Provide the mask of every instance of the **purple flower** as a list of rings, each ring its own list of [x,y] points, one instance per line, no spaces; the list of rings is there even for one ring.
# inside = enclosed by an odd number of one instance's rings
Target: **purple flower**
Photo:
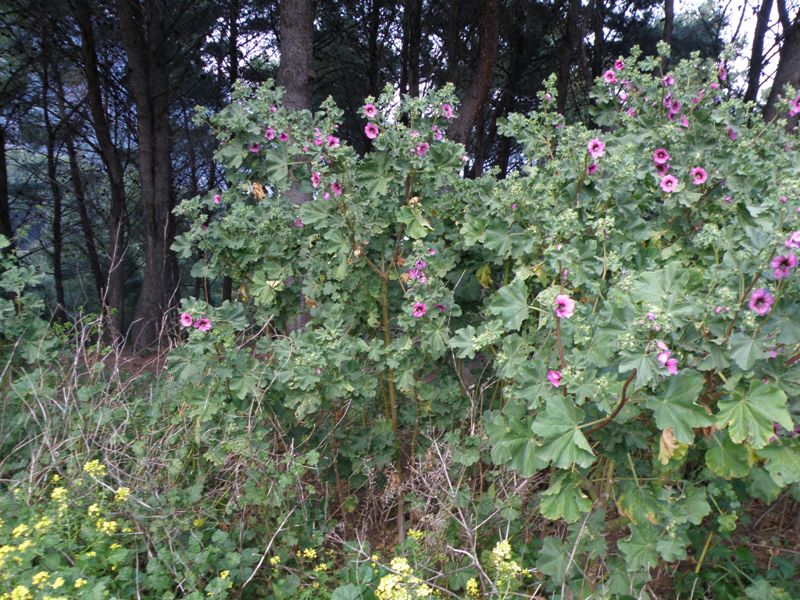
[[[772,259],[770,265],[773,270],[773,273],[776,279],[783,279],[789,277],[793,269],[797,266],[798,262],[797,258],[793,252],[789,252],[788,255],[779,255]]]
[[[790,106],[789,115],[793,117],[800,113],[800,94],[790,102]]]
[[[329,148],[335,148],[339,147],[340,143],[340,141],[338,137],[329,134],[329,135],[326,136],[327,146]]]
[[[560,371],[556,370],[549,370],[547,373],[547,378],[550,383],[555,387],[559,387],[561,383],[562,377]]]
[[[693,180],[694,185],[702,185],[707,179],[707,172],[702,168],[698,166],[693,168],[690,172]]]
[[[598,166],[594,161],[587,166],[586,170],[586,174],[590,176],[595,174],[598,170]]]
[[[687,128],[689,127],[689,123],[687,118],[685,115],[681,115],[680,124],[682,127]]]
[[[422,259],[418,259],[415,264],[415,267],[421,271],[425,269],[427,267],[427,263],[423,260]]]
[[[274,127],[269,126],[266,130],[264,136],[267,140],[274,140],[276,136]]]
[[[185,328],[192,326],[193,322],[192,316],[187,312],[183,312],[180,316],[180,322],[181,326]]]
[[[657,165],[661,165],[665,164],[670,160],[670,156],[668,152],[663,148],[659,148],[654,151],[653,156],[653,162]]]
[[[212,325],[210,320],[206,317],[202,317],[194,323],[194,327],[198,329],[199,331],[204,332],[208,331],[212,329]]]
[[[294,227],[298,228],[302,228],[304,225],[301,218],[299,217],[298,217],[294,219]]]
[[[669,374],[672,375],[676,375],[678,372],[678,362],[676,358],[671,358],[666,361],[665,366]]]
[[[279,141],[285,142],[288,141],[289,137],[287,133],[282,131],[278,137]]]
[[[616,74],[614,70],[608,70],[603,74],[603,78],[606,84],[617,84],[617,78]]]
[[[752,292],[748,305],[751,310],[760,316],[763,316],[770,312],[771,309],[774,302],[774,297],[766,288],[759,288]]]
[[[568,296],[563,294],[558,294],[555,299],[555,305],[554,312],[557,318],[570,318],[574,314],[575,301]]]
[[[334,181],[331,185],[331,190],[335,196],[341,196],[343,192],[343,187],[341,183],[337,181]]]
[[[269,112],[274,113],[278,110],[276,105],[271,105],[269,108]]]
[[[728,127],[727,130],[727,135],[730,141],[735,141],[737,138],[737,132],[732,127]]]
[[[598,138],[594,138],[588,142],[587,149],[588,154],[593,158],[599,158],[604,156],[605,150],[605,143]]]
[[[367,118],[374,118],[377,114],[377,109],[374,104],[368,103],[363,106],[363,112]]]
[[[418,268],[410,268],[408,272],[408,276],[410,280],[415,280],[419,279],[421,274]]]
[[[373,123],[369,123],[365,126],[364,130],[366,137],[372,140],[376,139],[378,136],[380,131],[377,125]]]
[[[724,63],[720,63],[718,69],[718,74],[720,81],[726,81],[727,77],[727,71]]]
[[[800,248],[800,231],[795,231],[790,234],[785,243],[786,248],[796,249]]]
[[[674,83],[674,79],[671,75],[667,74],[662,79],[662,84],[666,87],[670,87],[675,84]]]
[[[443,304],[439,303],[436,303],[435,306],[439,311],[441,314],[445,313],[446,309],[446,308]]]
[[[257,154],[260,150],[260,144],[256,143],[249,145],[249,151],[252,153]]]
[[[669,163],[665,163],[663,164],[657,164],[655,167],[657,173],[662,176],[666,175],[669,171],[670,167]]]
[[[311,175],[311,183],[314,188],[318,188],[321,182],[321,176],[319,172],[313,172]]]
[[[667,193],[671,193],[675,191],[677,187],[678,179],[671,175],[667,175],[662,178],[660,182],[660,186],[663,191]]]
[[[621,59],[617,59],[614,63],[614,68],[619,71],[623,70],[625,66],[623,60]]]
[[[414,304],[412,313],[414,318],[420,318],[424,316],[427,312],[427,305],[424,303],[418,302]]]
[[[443,114],[445,118],[449,119],[453,118],[453,110],[452,106],[448,103],[444,103],[441,107],[442,114]]]
[[[418,144],[416,148],[416,152],[417,156],[422,157],[428,152],[430,146],[427,142],[423,142],[419,144]]]

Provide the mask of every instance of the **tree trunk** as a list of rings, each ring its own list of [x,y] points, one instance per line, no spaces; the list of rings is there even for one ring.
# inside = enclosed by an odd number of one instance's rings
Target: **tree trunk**
[[[764,111],[764,116],[767,121],[774,119],[779,114],[778,100],[782,96],[784,87],[788,84],[792,85],[796,88],[800,86],[800,11],[792,20],[789,16],[786,6],[785,0],[778,0],[778,8],[783,30],[783,37],[780,49],[778,68],[770,91]],[[789,126],[797,124],[797,118],[792,118]]]
[[[62,221],[63,191],[58,180],[56,148],[56,133],[50,118],[49,95],[49,57],[47,47],[49,37],[46,31],[42,41],[43,47],[42,84],[41,97],[44,123],[47,136],[46,153],[48,183],[50,187],[53,201],[53,208],[51,222],[52,260],[54,284],[56,295],[56,306],[54,317],[56,321],[62,322],[66,321],[65,304],[65,294],[63,284],[63,268],[62,264],[63,244]]]
[[[557,78],[557,111],[563,115],[566,111],[570,80],[570,72],[575,54],[575,48],[576,44],[581,43],[578,37],[578,16],[580,8],[580,0],[566,0],[568,3],[566,27],[559,52],[559,68]]]
[[[171,248],[175,234],[175,221],[172,212],[174,201],[172,189],[169,71],[165,19],[166,5],[160,0],[147,0],[141,5],[135,0],[116,0],[122,42],[128,61],[130,83],[136,108],[138,170],[145,238],[145,267],[131,331],[135,348],[140,349],[153,345],[160,337],[165,318],[175,302],[178,281],[177,262]]]
[[[761,6],[758,13],[757,21],[752,46],[748,76],[748,84],[744,98],[745,101],[756,101],[760,82],[760,78],[763,65],[763,50],[764,38],[767,31],[773,4],[773,0],[762,0]]]
[[[605,49],[605,36],[604,32],[605,10],[603,0],[594,0],[592,17],[593,19],[593,28],[594,41],[591,65],[591,74],[592,78],[599,77],[603,71],[603,64]]]
[[[421,34],[422,0],[404,0],[403,7],[403,28],[401,70],[401,91],[407,93],[413,97],[419,97],[419,77]]]
[[[230,85],[231,89],[239,77],[238,33],[238,24],[241,9],[240,0],[231,0],[230,3],[228,19],[229,39],[229,43],[228,50],[230,66],[229,71]]]
[[[100,156],[109,181],[109,207],[108,214],[109,240],[107,277],[102,295],[103,311],[105,316],[106,338],[113,343],[122,340],[124,321],[124,258],[126,243],[125,213],[126,205],[123,168],[118,151],[112,140],[110,122],[103,102],[95,41],[90,6],[87,0],[73,0],[73,10],[80,30],[81,40],[81,53],[87,86],[87,102],[92,118],[93,129],[100,151]]]
[[[460,108],[459,115],[448,130],[449,136],[456,141],[467,144],[471,129],[490,93],[497,55],[499,39],[499,11],[498,0],[481,0],[479,37],[480,51],[476,70],[465,98]]]
[[[665,0],[664,5],[665,15],[662,36],[662,40],[671,47],[672,45],[672,37],[674,25],[674,0]]]
[[[12,251],[14,240],[14,232],[11,218],[8,191],[8,185],[7,166],[5,148],[5,129],[0,125],[0,233],[8,239],[12,244],[3,250],[4,254]]]
[[[102,308],[103,302],[103,289],[105,279],[100,264],[95,241],[95,236],[88,212],[86,195],[73,138],[76,134],[74,127],[69,127],[64,136],[69,161],[70,177],[75,195],[81,229],[83,234],[86,253],[93,278],[99,303]],[[56,70],[54,76],[56,87],[60,121],[63,125],[67,125],[68,121],[63,84],[58,70]]]
[[[312,106],[313,56],[313,0],[280,0],[280,61],[278,73],[278,84],[285,88],[284,103],[287,109],[304,110],[311,110]]]

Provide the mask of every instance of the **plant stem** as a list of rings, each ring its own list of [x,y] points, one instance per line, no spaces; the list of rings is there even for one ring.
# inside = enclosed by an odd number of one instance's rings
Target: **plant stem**
[[[624,383],[622,388],[620,401],[612,412],[606,417],[597,421],[591,422],[582,427],[589,427],[588,431],[585,432],[585,435],[589,435],[601,429],[610,423],[620,412],[628,400],[627,391],[628,387],[637,374],[637,370],[635,368]]]

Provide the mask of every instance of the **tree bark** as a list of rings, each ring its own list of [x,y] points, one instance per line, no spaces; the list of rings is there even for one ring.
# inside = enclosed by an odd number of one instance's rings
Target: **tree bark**
[[[172,189],[171,134],[169,115],[170,97],[168,51],[165,17],[167,9],[162,0],[144,0],[142,5],[136,0],[116,0],[122,42],[128,61],[130,83],[136,108],[138,170],[145,238],[145,263],[142,283],[131,328],[134,347],[138,349],[149,347],[159,340],[165,317],[174,304],[178,281],[177,262],[171,247],[175,237],[174,200]]]
[[[760,82],[760,78],[763,65],[763,47],[765,35],[768,29],[770,16],[773,4],[773,0],[762,0],[758,14],[751,52],[750,62],[748,74],[748,84],[744,98],[745,101],[756,101]]]
[[[228,51],[230,65],[229,72],[230,84],[231,90],[239,77],[238,31],[238,23],[240,16],[241,9],[240,0],[231,0],[230,3],[228,19],[229,39]]]
[[[93,129],[100,151],[100,157],[109,181],[109,200],[108,223],[109,238],[107,279],[101,295],[106,329],[106,338],[112,342],[119,342],[122,338],[124,330],[124,258],[126,242],[125,212],[126,203],[123,166],[117,149],[112,140],[110,121],[102,99],[100,78],[90,5],[87,0],[73,0],[72,7],[80,30],[83,67],[87,85],[87,101],[92,119]]]
[[[311,110],[312,106],[313,56],[313,0],[280,0],[280,61],[278,73],[278,84],[285,88],[284,103],[287,109],[302,110]]]
[[[664,5],[665,15],[662,36],[662,40],[671,47],[672,43],[672,37],[674,25],[674,0],[665,0]]]
[[[12,251],[14,242],[14,235],[13,224],[11,218],[8,191],[8,184],[7,167],[5,147],[5,129],[0,125],[0,233],[8,239],[11,244],[2,251],[9,254]]]
[[[401,71],[401,90],[413,97],[419,97],[419,78],[421,35],[422,0],[404,0],[403,7],[403,29]]]
[[[56,148],[56,132],[50,117],[49,89],[50,85],[48,41],[50,37],[46,29],[42,38],[43,51],[42,62],[42,76],[41,103],[47,139],[46,146],[46,156],[48,181],[51,191],[53,203],[51,222],[52,261],[54,285],[56,294],[56,307],[54,315],[56,321],[62,322],[66,320],[65,303],[65,293],[63,283],[63,244],[62,221],[63,191],[58,180]]]
[[[499,39],[499,9],[498,0],[481,0],[479,37],[480,51],[477,66],[468,91],[460,109],[458,117],[448,129],[449,136],[456,141],[467,144],[473,126],[478,116],[490,93],[496,62]]]
[[[580,43],[578,36],[578,19],[580,8],[580,0],[565,0],[568,2],[567,13],[566,27],[559,52],[559,68],[557,78],[557,99],[556,101],[558,113],[564,114],[567,106],[567,99],[569,90],[570,78],[570,72],[575,52],[576,44]]]
[[[93,228],[88,212],[87,201],[76,150],[73,138],[77,135],[74,127],[69,126],[65,134],[64,139],[69,161],[70,177],[73,187],[87,257],[92,274],[99,303],[102,308],[103,301],[103,289],[105,279],[101,268],[96,246]],[[60,122],[67,126],[69,117],[66,110],[64,90],[62,80],[57,69],[54,74],[56,86]]]
[[[605,9],[603,0],[594,0],[592,17],[593,21],[593,28],[594,41],[591,65],[591,74],[593,78],[599,77],[603,71],[603,64],[605,49],[604,24],[605,20]]]
[[[764,116],[767,121],[774,119],[779,113],[778,101],[782,94],[785,85],[789,84],[800,88],[800,11],[793,18],[789,16],[785,0],[778,0],[778,10],[783,30],[782,41],[780,49],[778,66],[764,111]],[[797,124],[797,118],[792,118],[789,126]]]

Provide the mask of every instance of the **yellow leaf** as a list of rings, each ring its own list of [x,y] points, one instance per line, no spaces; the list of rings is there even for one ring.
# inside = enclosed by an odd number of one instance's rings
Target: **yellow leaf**
[[[659,445],[659,452],[658,459],[661,464],[666,465],[673,456],[679,445],[675,438],[674,432],[672,428],[666,428],[662,433]]]

